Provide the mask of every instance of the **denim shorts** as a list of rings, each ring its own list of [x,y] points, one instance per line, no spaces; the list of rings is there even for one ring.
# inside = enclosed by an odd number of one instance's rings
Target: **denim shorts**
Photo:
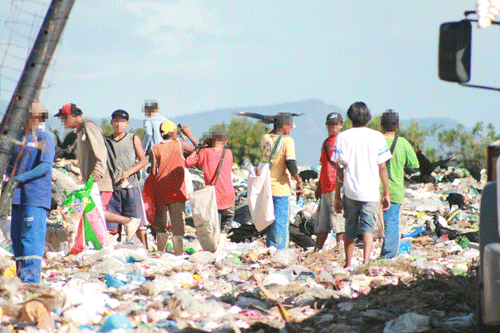
[[[366,233],[373,234],[375,230],[376,212],[379,202],[363,202],[350,199],[345,195],[343,199],[345,223],[345,236],[352,239],[356,239],[358,234],[359,235]]]

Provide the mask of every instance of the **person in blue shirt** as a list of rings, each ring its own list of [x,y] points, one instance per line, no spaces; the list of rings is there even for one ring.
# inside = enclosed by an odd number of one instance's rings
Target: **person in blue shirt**
[[[37,98],[29,110],[29,117],[21,141],[25,143],[21,146],[17,146],[6,175],[13,176],[13,181],[20,182],[13,196],[11,219],[11,236],[15,259],[17,276],[25,283],[40,283],[41,265],[43,257],[46,235],[46,218],[51,206],[52,172],[52,165],[55,155],[55,147],[54,142],[50,135],[39,128],[47,117],[47,111],[40,108]],[[12,168],[18,159],[17,169]]]
[[[144,107],[144,112],[146,117],[143,123],[144,132],[143,137],[143,149],[148,157],[151,152],[153,146],[164,141],[160,133],[160,125],[168,119],[158,114],[158,105],[157,101],[153,100],[146,100]]]

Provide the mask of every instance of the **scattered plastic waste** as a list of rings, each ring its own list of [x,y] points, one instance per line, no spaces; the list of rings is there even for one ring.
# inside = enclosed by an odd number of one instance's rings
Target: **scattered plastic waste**
[[[314,195],[318,179],[304,181],[304,192],[300,199],[290,196],[290,242],[288,250],[265,247],[265,232],[257,232],[249,215],[246,200],[246,182],[248,171],[234,166],[232,178],[237,195],[235,217],[223,247],[216,253],[203,251],[198,240],[187,208],[183,256],[175,256],[170,242],[165,253],[155,252],[151,246],[156,242],[148,230],[149,250],[144,249],[140,243],[124,244],[114,237],[109,246],[99,250],[85,249],[77,255],[68,255],[70,245],[65,224],[59,212],[52,210],[47,218],[52,225],[50,243],[48,235],[41,285],[23,285],[18,281],[9,238],[10,218],[0,220],[0,288],[2,295],[0,302],[0,322],[12,330],[34,331],[39,322],[35,320],[21,322],[17,318],[24,305],[32,301],[41,302],[51,317],[56,332],[69,332],[75,330],[101,332],[136,330],[141,331],[240,331],[361,332],[373,330],[375,325],[386,333],[431,331],[436,328],[459,332],[473,326],[473,313],[462,301],[468,297],[470,270],[479,259],[478,229],[479,213],[478,196],[482,185],[471,178],[455,178],[466,173],[454,168],[436,173],[443,181],[432,184],[415,183],[405,189],[405,202],[401,207],[401,237],[399,254],[391,259],[379,259],[381,241],[375,240],[370,264],[362,265],[363,252],[362,243],[354,247],[353,266],[345,267],[343,241],[338,242],[335,234],[329,234],[321,251],[313,252],[315,240],[314,221],[318,206]],[[67,162],[57,162],[54,167],[56,171],[54,197],[62,202],[74,186],[79,187],[77,170]],[[465,206],[451,210],[445,198],[451,193],[463,193],[467,200]],[[191,169],[194,188],[203,182],[203,174]],[[444,182],[452,174],[456,181]],[[300,168],[320,172],[319,168]],[[371,295],[359,302],[361,295]],[[454,304],[453,311],[449,310],[449,304]]]

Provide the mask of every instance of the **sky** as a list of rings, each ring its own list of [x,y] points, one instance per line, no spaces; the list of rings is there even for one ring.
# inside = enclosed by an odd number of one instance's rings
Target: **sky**
[[[439,80],[437,70],[439,27],[441,23],[464,19],[464,10],[475,10],[476,0],[359,1],[313,0],[276,1],[252,0],[197,1],[99,0],[76,0],[44,84],[40,102],[53,114],[66,103],[71,102],[80,106],[87,117],[106,117],[117,109],[127,110],[133,118],[141,119],[143,102],[147,99],[157,99],[161,112],[166,118],[218,109],[270,105],[314,99],[318,99],[346,110],[353,102],[364,101],[376,116],[390,108],[400,113],[401,118],[448,117],[470,126],[477,121],[492,123],[500,130],[498,112],[500,92],[468,88]],[[480,30],[473,23],[472,83],[500,87],[500,30],[498,26]],[[13,0],[12,4],[22,4],[25,11],[36,10],[48,0]],[[0,76],[1,93],[0,99],[10,101],[13,89],[3,77],[5,65]],[[12,0],[0,0],[0,23],[7,22]]]

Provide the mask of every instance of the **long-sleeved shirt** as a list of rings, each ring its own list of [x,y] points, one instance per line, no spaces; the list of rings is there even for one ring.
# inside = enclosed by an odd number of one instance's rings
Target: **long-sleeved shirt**
[[[109,192],[113,191],[113,187],[107,162],[107,151],[102,130],[96,123],[86,119],[79,129],[77,136],[77,146],[78,162],[82,177],[85,182],[89,179],[90,175],[95,171],[103,176],[97,183],[99,190]]]
[[[163,122],[167,121],[166,118],[156,113],[144,119],[143,126],[144,130],[143,139],[143,148],[146,154],[149,155],[153,146],[162,142],[163,142],[163,138],[161,136],[160,131],[160,127]]]

